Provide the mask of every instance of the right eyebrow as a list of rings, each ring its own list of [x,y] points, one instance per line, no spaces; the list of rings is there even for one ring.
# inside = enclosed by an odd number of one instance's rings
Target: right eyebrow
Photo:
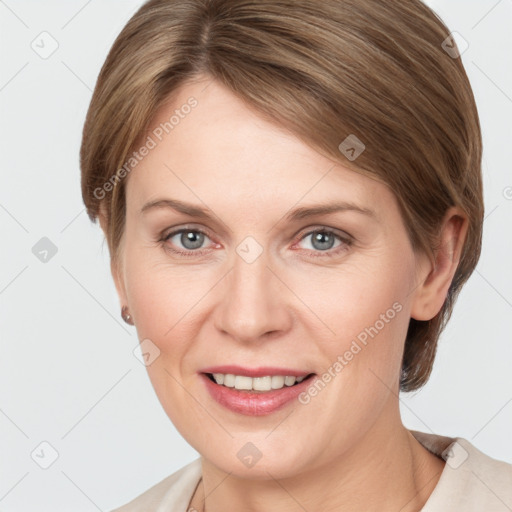
[[[144,204],[140,211],[141,215],[152,209],[166,208],[170,208],[189,216],[207,219],[210,219],[214,216],[208,213],[210,211],[201,207],[173,199],[157,199]]]

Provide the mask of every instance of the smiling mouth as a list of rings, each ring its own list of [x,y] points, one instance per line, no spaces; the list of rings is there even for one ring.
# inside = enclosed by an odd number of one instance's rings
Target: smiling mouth
[[[311,373],[303,377],[279,376],[270,376],[255,378],[242,376],[238,376],[231,374],[217,374],[207,373],[203,374],[216,385],[244,393],[251,393],[258,394],[281,390],[285,388],[294,387],[311,378],[317,374]]]

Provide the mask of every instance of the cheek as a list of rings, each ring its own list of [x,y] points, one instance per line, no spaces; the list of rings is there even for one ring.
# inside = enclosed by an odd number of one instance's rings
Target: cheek
[[[126,254],[125,262],[126,268],[126,292],[128,301],[136,323],[139,339],[148,338],[158,345],[161,351],[165,351],[164,341],[174,337],[176,332],[184,322],[180,322],[195,299],[197,285],[192,285],[190,279],[184,279],[183,271],[155,261],[151,253],[158,250],[133,250],[130,254]]]
[[[307,416],[315,418],[317,425],[322,425],[333,445],[339,447],[340,453],[376,421],[384,407],[394,398],[400,374],[403,346],[409,321],[408,308],[406,301],[405,285],[392,280],[370,284],[360,279],[346,282],[345,293],[337,287],[329,290],[336,297],[323,312],[328,324],[337,335],[327,334],[318,340],[324,365],[319,376],[321,383],[311,386],[301,400]]]
[[[408,324],[407,312],[412,275],[408,261],[404,258],[400,267],[393,267],[393,261],[387,261],[382,258],[371,258],[335,269],[323,269],[286,275],[286,281],[292,283],[294,292],[307,307],[303,309],[303,320],[313,318],[308,323],[316,322],[317,331],[328,346],[336,349],[343,348],[354,339],[358,339],[362,344],[376,336],[389,337],[391,332],[403,332],[404,323]]]
[[[136,321],[137,336],[140,341],[150,340],[153,352],[158,354],[146,368],[147,372],[159,401],[170,419],[179,431],[188,432],[192,425],[205,420],[201,415],[202,410],[190,407],[190,396],[187,390],[194,380],[194,367],[190,359],[192,342],[196,337],[196,323],[195,317],[200,311],[200,300],[207,292],[206,284],[201,285],[201,281],[191,279],[190,269],[180,269],[159,263],[155,264],[132,257],[127,259],[127,296]]]
[[[305,280],[297,288],[307,304],[315,314],[315,319],[309,323],[310,335],[316,337],[325,367],[324,371],[337,377],[332,378],[339,392],[349,401],[354,400],[354,405],[365,396],[377,397],[388,386],[394,389],[400,370],[403,348],[409,322],[409,296],[412,273],[408,258],[404,255],[401,265],[394,265],[395,260],[381,258],[367,261],[362,265],[347,266],[333,278],[333,273],[315,276],[315,286],[311,286],[312,279],[309,275],[309,289]],[[318,318],[322,320],[323,327],[319,323]]]

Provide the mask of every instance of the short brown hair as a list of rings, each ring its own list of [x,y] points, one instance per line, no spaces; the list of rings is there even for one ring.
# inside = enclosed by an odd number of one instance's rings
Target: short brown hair
[[[439,336],[449,318],[458,293],[475,268],[480,255],[484,206],[482,194],[481,164],[482,144],[478,115],[471,87],[460,58],[444,50],[451,33],[439,17],[419,0],[173,0],[149,0],[135,13],[114,42],[99,75],[85,122],[80,153],[82,195],[89,216],[94,222],[101,208],[106,212],[108,244],[113,263],[117,261],[125,223],[125,180],[115,179],[111,194],[99,194],[117,173],[148,128],[156,112],[186,81],[204,73],[219,81],[268,119],[284,127],[325,156],[387,184],[396,195],[413,248],[433,254],[444,214],[450,206],[459,206],[468,217],[469,226],[460,261],[441,311],[430,321],[410,320],[404,350],[400,383],[401,391],[412,391],[424,385],[431,373]],[[349,136],[356,136],[366,147],[353,162],[338,147]]]

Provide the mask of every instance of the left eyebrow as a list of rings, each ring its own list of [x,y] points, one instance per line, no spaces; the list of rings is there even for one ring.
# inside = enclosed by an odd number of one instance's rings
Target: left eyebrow
[[[314,216],[331,214],[346,211],[353,211],[370,217],[378,221],[378,216],[374,210],[349,202],[336,202],[323,205],[315,205],[300,207],[288,213],[285,217],[286,220],[291,221],[301,220],[310,217]]]

